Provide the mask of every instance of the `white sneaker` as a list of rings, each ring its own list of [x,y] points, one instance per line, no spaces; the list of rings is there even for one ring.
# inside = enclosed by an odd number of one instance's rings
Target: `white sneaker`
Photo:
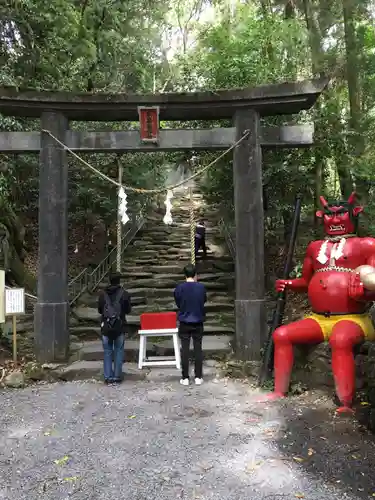
[[[185,386],[189,386],[189,379],[187,378],[183,379],[181,379],[180,382],[180,384]]]
[[[195,385],[202,385],[203,381],[203,379],[201,378],[195,378]]]

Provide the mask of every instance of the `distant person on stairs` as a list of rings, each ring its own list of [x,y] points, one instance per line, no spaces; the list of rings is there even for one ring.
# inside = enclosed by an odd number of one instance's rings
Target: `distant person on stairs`
[[[122,288],[120,284],[121,275],[117,272],[110,275],[110,283],[100,295],[98,301],[98,311],[101,316],[101,329],[104,354],[104,379],[106,384],[113,383],[120,383],[122,380],[122,369],[124,358],[124,340],[126,325],[126,314],[131,313],[131,307],[130,296],[127,291]]]
[[[203,257],[206,258],[207,254],[207,249],[205,240],[206,232],[206,228],[204,222],[205,221],[199,221],[196,226],[195,233],[195,256],[197,256],[200,249],[201,247],[203,251]]]
[[[207,299],[205,286],[201,283],[197,282],[197,274],[195,266],[189,264],[184,268],[185,282],[178,284],[174,292],[174,296],[176,304],[179,310],[178,314],[179,326],[179,335],[181,342],[181,356],[182,372],[181,385],[189,386],[189,367],[190,339],[193,339],[195,367],[195,385],[201,385],[203,381],[202,376],[203,354],[202,349],[203,327],[205,316],[205,312],[204,305]]]

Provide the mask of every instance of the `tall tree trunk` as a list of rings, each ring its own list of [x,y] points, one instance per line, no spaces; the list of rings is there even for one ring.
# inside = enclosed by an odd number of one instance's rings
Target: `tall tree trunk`
[[[350,113],[350,119],[349,123],[350,133],[349,141],[350,149],[350,153],[356,158],[360,157],[363,152],[364,144],[361,131],[362,114],[361,105],[360,71],[359,56],[355,25],[356,18],[358,14],[359,0],[342,0],[345,37],[347,82],[349,99]],[[368,195],[368,186],[365,180],[356,175],[356,179],[357,190],[362,202],[366,202]]]
[[[311,67],[314,77],[321,76],[323,66],[322,53],[323,55],[322,44],[322,38],[320,29],[313,0],[303,0],[303,7],[306,25],[309,35],[309,40],[311,56]],[[322,194],[323,188],[323,175],[326,164],[325,157],[322,151],[321,147],[317,146],[314,150],[314,175],[315,179],[314,184],[314,225],[316,230],[318,226],[318,222],[315,214],[319,206],[319,198]],[[319,99],[314,108],[314,122],[319,124],[319,119],[321,115],[321,107],[322,99]],[[324,134],[320,127],[316,127],[315,138],[318,143],[322,141]]]

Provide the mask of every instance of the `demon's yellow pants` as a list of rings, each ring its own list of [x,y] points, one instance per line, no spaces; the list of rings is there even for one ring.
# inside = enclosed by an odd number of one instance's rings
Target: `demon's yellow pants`
[[[317,314],[313,313],[310,315],[305,317],[305,319],[312,319],[316,321],[320,326],[322,330],[325,340],[328,341],[332,333],[333,328],[338,322],[343,321],[350,321],[360,326],[364,334],[365,340],[375,340],[375,331],[374,326],[370,317],[368,313],[362,314],[358,314],[338,315],[327,317]]]

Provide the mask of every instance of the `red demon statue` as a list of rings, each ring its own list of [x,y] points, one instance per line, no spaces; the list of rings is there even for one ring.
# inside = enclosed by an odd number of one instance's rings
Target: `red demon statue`
[[[341,403],[340,412],[350,411],[355,390],[355,365],[353,347],[365,340],[375,340],[375,332],[368,310],[375,298],[375,238],[357,236],[358,215],[363,211],[363,207],[355,205],[355,193],[352,193],[347,202],[328,203],[323,197],[320,198],[323,210],[317,212],[317,216],[323,220],[326,235],[325,239],[311,242],[307,249],[303,264],[302,277],[296,279],[276,281],[276,291],[290,290],[297,292],[307,292],[312,313],[303,319],[276,329],[273,336],[275,349],[274,362],[275,384],[274,392],[266,399],[277,399],[285,396],[288,390],[293,363],[293,344],[314,344],[329,341],[332,352],[332,367],[337,395]]]

